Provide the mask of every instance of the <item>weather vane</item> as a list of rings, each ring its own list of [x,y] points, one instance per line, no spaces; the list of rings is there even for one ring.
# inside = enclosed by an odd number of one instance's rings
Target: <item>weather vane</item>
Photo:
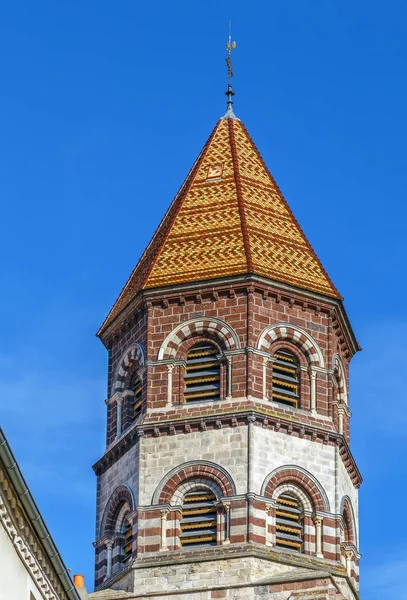
[[[228,82],[230,83],[233,76],[233,73],[231,61],[231,54],[232,50],[236,48],[236,43],[234,40],[232,43],[231,30],[231,22],[229,22],[229,33],[228,42],[226,43],[226,47],[228,55],[226,59],[226,62],[228,70]]]
[[[231,54],[233,49],[236,48],[236,42],[232,41],[231,30],[231,21],[229,21],[229,32],[228,41],[226,44],[227,54],[226,63],[228,71],[228,88],[226,94],[228,98],[227,103],[227,112],[226,116],[234,118],[233,107],[233,100],[234,92],[232,88],[231,80],[234,74],[232,69]]]

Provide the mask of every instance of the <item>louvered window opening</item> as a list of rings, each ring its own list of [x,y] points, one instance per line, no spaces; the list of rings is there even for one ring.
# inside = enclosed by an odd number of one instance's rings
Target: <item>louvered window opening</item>
[[[277,499],[276,518],[276,546],[282,548],[302,552],[303,544],[303,533],[302,512],[299,501],[291,495],[282,495]]]
[[[216,497],[213,493],[205,489],[197,490],[193,492],[187,493],[184,499],[182,511],[182,516],[180,525],[181,529],[180,539],[182,547],[190,547],[211,546],[216,545],[217,531],[217,510],[215,505]]]
[[[192,347],[187,355],[184,394],[184,400],[186,403],[199,402],[209,400],[220,400],[220,365],[217,357],[218,349],[211,345],[203,343]]]
[[[272,399],[277,402],[289,405],[295,407],[299,407],[299,389],[300,385],[299,376],[299,367],[297,359],[291,352],[284,350],[279,350],[274,355],[272,383]]]
[[[140,417],[142,408],[142,384],[141,380],[137,376],[132,383],[131,388],[134,395],[132,405],[132,422],[134,422]]]
[[[124,525],[123,540],[123,551],[122,560],[123,562],[131,555],[132,551],[132,524],[130,523],[126,520]]]

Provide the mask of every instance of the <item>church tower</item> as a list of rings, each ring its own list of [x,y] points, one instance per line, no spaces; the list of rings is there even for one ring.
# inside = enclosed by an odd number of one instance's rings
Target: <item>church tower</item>
[[[341,297],[306,238],[242,122],[232,112],[232,90],[229,83],[227,114],[220,119],[98,333],[109,354],[106,451],[94,467],[97,478],[95,600],[99,590],[124,590],[127,598],[164,600],[249,599],[358,599],[358,489],[362,480],[350,450],[348,364],[359,347],[346,314]]]

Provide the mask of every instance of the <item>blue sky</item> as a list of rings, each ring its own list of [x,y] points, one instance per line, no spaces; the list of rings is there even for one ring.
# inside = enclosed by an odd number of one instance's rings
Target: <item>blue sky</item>
[[[362,596],[371,599],[406,598],[404,576],[407,565],[407,546],[402,525],[387,527],[390,497],[393,511],[406,493],[404,452],[407,437],[405,395],[407,317],[405,308],[407,249],[405,238],[407,173],[407,88],[405,70],[407,55],[407,3],[403,0],[263,0],[150,2],[87,0],[63,2],[15,0],[0,7],[1,94],[0,179],[2,222],[0,241],[1,312],[3,316],[0,340],[0,419],[29,484],[68,566],[75,572],[84,572],[90,589],[93,579],[95,479],[90,467],[104,451],[106,352],[94,335],[225,106],[224,47],[230,15],[237,44],[234,60],[235,110],[249,130],[324,265],[341,292],[363,350],[353,361],[351,386],[352,448],[365,479],[360,496]]]

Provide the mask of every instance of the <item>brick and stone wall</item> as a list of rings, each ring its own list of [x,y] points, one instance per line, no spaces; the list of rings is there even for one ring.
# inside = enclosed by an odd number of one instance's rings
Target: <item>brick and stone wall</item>
[[[352,587],[358,583],[357,522],[357,489],[362,481],[349,449],[349,400],[348,363],[354,351],[340,306],[325,299],[301,295],[298,291],[283,291],[257,282],[212,286],[179,292],[173,290],[146,298],[128,319],[104,340],[109,350],[109,385],[107,439],[106,453],[95,466],[98,482],[96,542],[96,586],[117,585],[118,589],[135,589],[141,594],[143,575],[141,564],[151,556],[189,555],[180,546],[179,536],[182,505],[182,485],[194,480],[213,487],[218,500],[217,546],[204,552],[246,544],[247,557],[226,568],[218,563],[205,572],[214,588],[222,583],[222,589],[210,591],[226,595],[204,597],[239,597],[240,588],[231,596],[234,583],[227,578],[230,569],[238,573],[247,560],[252,573],[272,575],[275,562],[257,563],[250,555],[254,546],[275,552],[275,501],[280,489],[292,489],[304,498],[304,555],[311,561],[313,570],[322,566],[331,574],[337,569]],[[221,365],[221,401],[185,405],[183,394],[186,355],[192,344],[208,339],[218,348]],[[103,527],[103,516],[111,498],[120,485],[128,485],[134,499],[132,559],[115,569],[114,548],[108,552],[110,541]],[[300,367],[300,407],[292,408],[272,400],[273,354],[280,348],[287,348],[297,356]],[[133,424],[128,410],[126,390],[130,376],[135,371],[143,382],[143,408],[141,418]],[[197,584],[187,558],[184,567],[175,570],[183,589]],[[294,587],[285,595],[276,582],[276,588],[264,587],[260,593],[277,598],[293,597]],[[159,578],[148,567],[151,594]],[[189,573],[190,583],[186,583],[182,569]],[[354,520],[351,539],[348,522]],[[324,598],[336,597],[329,590]],[[169,580],[162,565],[160,573]]]

